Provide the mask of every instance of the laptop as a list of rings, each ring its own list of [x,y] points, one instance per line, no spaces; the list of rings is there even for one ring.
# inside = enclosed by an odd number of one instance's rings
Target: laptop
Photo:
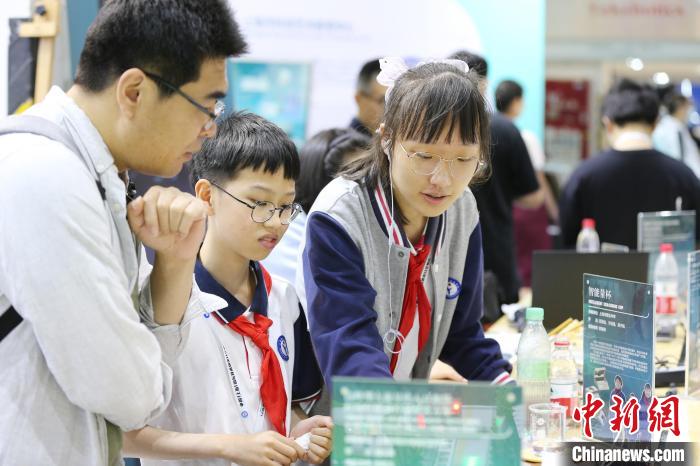
[[[611,253],[578,253],[568,250],[554,250],[550,251],[535,251],[533,255],[532,274],[532,306],[541,307],[545,310],[543,324],[548,331],[554,328],[569,317],[581,320],[583,312],[582,305],[583,274],[587,273],[645,283],[648,279],[649,254],[645,252]],[[685,353],[685,344],[677,367],[668,368],[656,367],[655,386],[662,387],[674,383],[679,386],[684,383],[685,375],[684,359]],[[597,390],[608,389],[604,372],[594,374]]]
[[[583,274],[587,273],[645,283],[648,279],[648,270],[649,254],[645,252],[613,253],[578,253],[568,250],[553,250],[551,251],[535,251],[533,254],[531,286],[533,307],[541,307],[545,310],[543,325],[549,331],[570,317],[582,320],[582,304]]]

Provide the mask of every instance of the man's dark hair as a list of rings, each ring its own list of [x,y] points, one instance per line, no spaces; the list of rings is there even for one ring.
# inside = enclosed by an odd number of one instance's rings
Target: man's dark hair
[[[240,55],[246,51],[246,43],[233,17],[226,0],[110,0],[104,4],[88,30],[74,82],[92,92],[99,92],[110,86],[116,78],[129,68],[140,68],[157,74],[176,87],[198,80],[201,65],[205,60]],[[170,95],[173,91],[159,85],[162,95]]]
[[[456,52],[449,56],[450,59],[455,59],[460,60],[468,64],[470,71],[472,71],[479,75],[482,78],[486,78],[488,75],[488,64],[484,57],[466,50],[462,50]]]
[[[260,116],[246,112],[235,112],[219,122],[216,137],[205,140],[201,149],[193,158],[191,169],[192,173],[191,178],[194,186],[201,178],[216,182],[222,182],[234,179],[241,170],[248,168],[255,170],[261,169],[265,172],[274,173],[282,167],[284,178],[296,180],[299,176],[300,170],[299,156],[296,147],[290,138],[280,127]]]
[[[663,98],[662,103],[666,108],[669,114],[673,115],[680,108],[688,104],[691,100],[680,92],[674,87],[667,92]]]
[[[380,64],[378,58],[365,63],[362,67],[357,77],[356,90],[361,93],[370,94],[372,90],[372,86],[376,79],[376,78],[380,71]]]
[[[641,84],[626,78],[622,78],[613,85],[604,100],[602,114],[617,126],[623,126],[628,123],[645,123],[649,125],[654,125],[657,119],[659,112],[659,100],[657,94],[651,86],[646,84]]]
[[[296,198],[307,214],[321,190],[329,183],[344,166],[344,160],[346,156],[366,150],[371,142],[369,137],[350,128],[335,128],[321,131],[308,140],[300,151],[301,167],[301,174],[296,184]]]
[[[516,82],[512,80],[503,80],[497,87],[495,93],[496,103],[496,107],[499,112],[506,112],[515,100],[523,97],[523,88]]]

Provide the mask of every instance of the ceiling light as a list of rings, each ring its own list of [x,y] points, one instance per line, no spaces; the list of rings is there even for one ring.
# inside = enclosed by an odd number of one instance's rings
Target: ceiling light
[[[670,80],[670,78],[668,74],[664,72],[656,72],[658,73],[654,73],[653,78],[654,83],[661,86],[669,84]]]
[[[642,59],[634,57],[630,57],[626,59],[626,65],[630,68],[635,71],[641,71],[644,67],[644,63]]]

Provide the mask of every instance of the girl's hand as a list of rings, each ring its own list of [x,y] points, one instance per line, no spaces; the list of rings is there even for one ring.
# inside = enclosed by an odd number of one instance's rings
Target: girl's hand
[[[329,427],[317,427],[310,430],[311,435],[309,447],[304,458],[304,460],[312,464],[320,464],[330,455],[332,448],[332,425]]]
[[[431,370],[429,378],[429,382],[442,381],[450,381],[454,382],[467,383],[467,380],[463,377],[451,366],[438,360],[437,359]]]

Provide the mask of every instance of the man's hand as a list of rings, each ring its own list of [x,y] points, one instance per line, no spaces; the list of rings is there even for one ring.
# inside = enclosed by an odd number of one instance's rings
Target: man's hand
[[[311,433],[309,447],[305,455],[300,458],[312,464],[320,464],[330,455],[332,448],[332,432],[333,426],[332,419],[327,416],[314,416],[298,422],[294,427],[290,433],[290,437],[296,439],[307,433]]]
[[[146,194],[132,201],[127,207],[127,217],[131,228],[141,242],[155,251],[161,256],[183,261],[195,259],[204,236],[207,215],[211,210],[209,205],[193,196],[172,187],[168,188],[154,186],[148,190]]]

